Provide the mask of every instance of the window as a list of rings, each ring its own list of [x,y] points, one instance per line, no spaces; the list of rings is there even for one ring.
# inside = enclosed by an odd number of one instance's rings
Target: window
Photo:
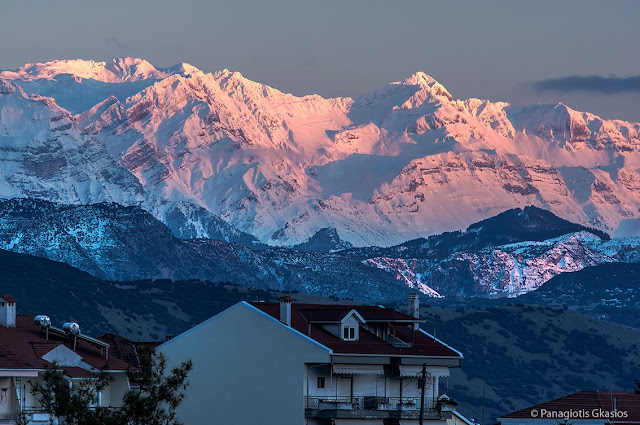
[[[355,326],[345,326],[343,329],[343,340],[349,340],[354,341],[356,340],[356,336],[355,331],[356,331]]]
[[[317,388],[325,388],[325,377],[318,377],[317,380]]]

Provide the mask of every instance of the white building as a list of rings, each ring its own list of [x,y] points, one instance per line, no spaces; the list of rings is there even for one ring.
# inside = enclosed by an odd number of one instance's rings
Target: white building
[[[297,304],[287,297],[281,299],[279,303],[239,303],[158,347],[158,351],[166,355],[171,367],[191,358],[194,366],[185,398],[178,411],[178,418],[187,425],[213,424],[228,425],[271,424],[285,425],[316,424],[419,424],[424,384],[424,424],[469,423],[440,397],[440,380],[449,376],[449,369],[461,366],[462,354],[419,328],[417,296],[411,298],[413,316],[376,306]],[[423,366],[426,372],[423,380]]]
[[[112,379],[110,385],[97,395],[97,404],[101,406],[119,407],[124,395],[129,388],[129,382],[126,372],[130,365],[109,353],[109,344],[96,339],[53,327],[46,316],[39,316],[38,324],[32,315],[16,314],[17,301],[9,295],[0,295],[0,425],[14,424],[21,413],[25,414],[28,421],[33,424],[49,424],[49,414],[45,413],[31,391],[31,383],[40,379],[46,367],[57,364],[71,385],[76,385],[83,380],[91,379],[99,369],[104,368]]]

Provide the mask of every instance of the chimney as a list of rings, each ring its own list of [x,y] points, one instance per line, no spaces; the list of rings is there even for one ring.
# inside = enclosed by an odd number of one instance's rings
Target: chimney
[[[291,326],[291,304],[293,300],[290,296],[283,296],[279,298],[280,308],[280,321],[288,326]]]
[[[417,319],[421,318],[420,317],[419,302],[419,298],[417,293],[416,292],[412,292],[411,294],[410,292],[408,304],[409,315]],[[418,323],[414,324],[414,329],[418,329],[419,325]]]
[[[16,300],[10,295],[0,295],[0,325],[7,327],[16,327]]]

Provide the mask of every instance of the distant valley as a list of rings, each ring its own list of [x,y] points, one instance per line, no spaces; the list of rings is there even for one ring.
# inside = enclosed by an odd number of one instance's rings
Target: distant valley
[[[481,299],[488,305],[437,305],[438,299],[422,299],[421,315],[426,321],[423,327],[462,351],[466,357],[462,369],[456,371],[444,386],[447,392],[461,403],[459,409],[468,417],[480,419],[482,405],[486,405],[486,417],[492,420],[505,412],[525,407],[541,398],[552,398],[585,388],[600,388],[630,390],[633,386],[633,378],[639,376],[640,329],[617,324],[562,307],[548,307],[557,301],[544,296],[535,301],[541,305],[521,304],[535,295],[536,291],[513,300],[511,305],[498,305],[503,300]],[[64,264],[23,254],[0,251],[0,287],[17,298],[19,313],[48,314],[56,325],[71,319],[80,323],[82,332],[93,336],[108,332],[116,332],[135,340],[158,340],[181,332],[242,300],[275,300],[282,292],[252,289],[225,282],[206,282],[195,280],[173,282],[165,280],[126,282],[110,282],[101,280]],[[576,272],[583,276],[602,276],[598,268],[610,268],[602,273],[609,273],[616,268],[629,271],[623,277],[638,276],[630,269],[638,265],[608,264]],[[293,293],[293,297],[300,302],[343,303],[352,301]],[[597,304],[600,292],[576,290],[577,300],[585,305]],[[556,288],[563,289],[552,280],[549,291],[543,286],[540,290],[550,293]],[[406,310],[404,303],[392,303],[391,307]],[[570,294],[557,302],[572,302]],[[638,288],[636,277],[628,286]],[[583,277],[583,288],[591,287]],[[630,311],[638,321],[637,309]],[[486,389],[486,400],[481,396]],[[564,279],[567,274],[554,279]]]

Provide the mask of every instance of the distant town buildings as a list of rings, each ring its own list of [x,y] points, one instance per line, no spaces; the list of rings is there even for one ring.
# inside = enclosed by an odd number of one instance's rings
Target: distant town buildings
[[[562,424],[585,425],[633,425],[640,424],[640,395],[622,392],[596,391],[582,391],[573,394],[513,412],[505,415],[499,419],[502,425],[557,425]]]
[[[370,425],[419,424],[421,413],[424,424],[470,424],[457,410],[449,398],[441,395],[440,380],[448,377],[450,368],[460,367],[463,357],[461,353],[421,329],[417,295],[413,294],[410,300],[410,315],[377,306],[298,304],[288,297],[280,298],[279,303],[241,302],[161,345],[157,350],[167,356],[171,366],[191,358],[194,365],[185,399],[178,411],[178,418],[187,425],[213,423],[226,424],[276,424],[283,425],[318,424]]]

